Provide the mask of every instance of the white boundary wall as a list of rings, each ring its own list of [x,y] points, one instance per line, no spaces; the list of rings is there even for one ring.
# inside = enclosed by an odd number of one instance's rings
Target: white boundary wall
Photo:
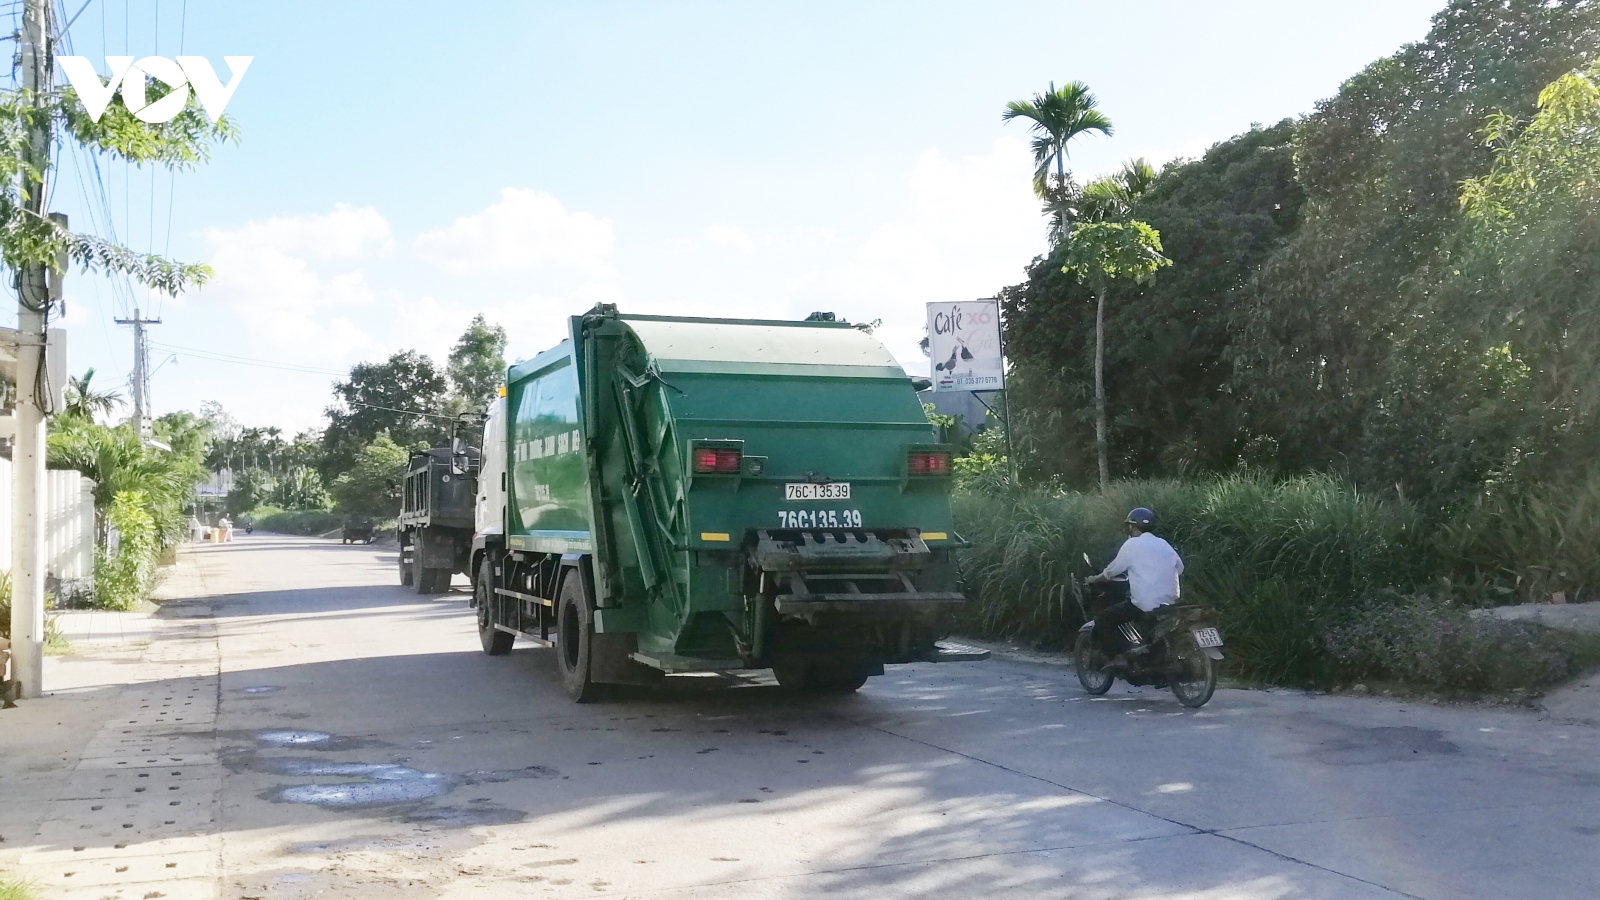
[[[74,470],[51,470],[46,473],[46,521],[45,550],[47,575],[66,581],[92,579],[95,535],[95,518],[93,496],[95,482]],[[12,462],[0,457],[0,570],[9,571],[11,567],[11,533]]]

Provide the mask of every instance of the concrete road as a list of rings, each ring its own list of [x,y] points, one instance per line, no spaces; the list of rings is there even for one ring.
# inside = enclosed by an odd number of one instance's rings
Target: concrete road
[[[463,593],[424,599],[396,585],[394,550],[260,535],[192,553],[182,569],[192,600],[167,605],[157,640],[138,656],[69,659],[87,675],[131,681],[125,688],[91,685],[0,715],[0,751],[20,746],[10,722],[34,730],[26,776],[0,783],[40,811],[27,835],[0,815],[0,861],[20,864],[50,896],[95,898],[522,897],[796,897],[1347,898],[1600,897],[1600,729],[1515,710],[1437,707],[1372,699],[1222,690],[1204,711],[1184,711],[1166,692],[1121,690],[1090,700],[1066,668],[1003,661],[894,668],[853,697],[818,700],[787,695],[765,678],[677,678],[669,688],[599,705],[573,706],[559,688],[549,650],[519,648],[506,658],[482,655]]]

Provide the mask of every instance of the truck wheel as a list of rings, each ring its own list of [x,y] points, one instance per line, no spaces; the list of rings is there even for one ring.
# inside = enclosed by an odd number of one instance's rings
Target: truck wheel
[[[513,635],[495,628],[494,604],[497,602],[493,594],[493,569],[490,561],[486,560],[481,564],[478,577],[475,581],[475,600],[479,633],[483,651],[489,656],[499,656],[508,654],[511,650],[515,639]]]
[[[400,542],[398,554],[399,561],[398,565],[399,569],[400,581],[402,586],[411,586],[413,583],[413,572],[411,567],[407,562],[405,554],[407,547],[411,545],[406,542],[402,534]]]
[[[774,675],[780,686],[787,690],[814,693],[851,693],[860,689],[865,683],[870,674],[867,666],[856,663],[834,664],[812,660],[796,659],[779,659],[773,666]]]
[[[569,695],[577,703],[591,702],[599,698],[601,686],[590,678],[590,658],[593,650],[592,609],[582,578],[577,572],[572,572],[563,580],[558,607],[556,658],[558,672]]]
[[[412,583],[416,593],[423,595],[437,593],[435,586],[434,570],[425,568],[422,563],[423,559],[421,547],[415,545],[413,554],[412,569]]]

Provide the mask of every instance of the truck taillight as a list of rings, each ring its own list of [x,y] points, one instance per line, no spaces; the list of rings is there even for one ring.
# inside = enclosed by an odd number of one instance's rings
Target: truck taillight
[[[910,451],[908,458],[908,471],[910,475],[931,476],[949,475],[951,456],[949,452],[943,451],[918,451]]]
[[[693,451],[693,471],[697,474],[739,474],[741,470],[742,451],[738,449],[705,447],[696,447]]]

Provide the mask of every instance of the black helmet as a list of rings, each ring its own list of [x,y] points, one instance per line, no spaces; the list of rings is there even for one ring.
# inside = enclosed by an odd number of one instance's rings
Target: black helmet
[[[1153,511],[1142,507],[1131,510],[1128,514],[1125,523],[1137,526],[1142,529],[1148,530],[1153,524],[1156,517]]]

